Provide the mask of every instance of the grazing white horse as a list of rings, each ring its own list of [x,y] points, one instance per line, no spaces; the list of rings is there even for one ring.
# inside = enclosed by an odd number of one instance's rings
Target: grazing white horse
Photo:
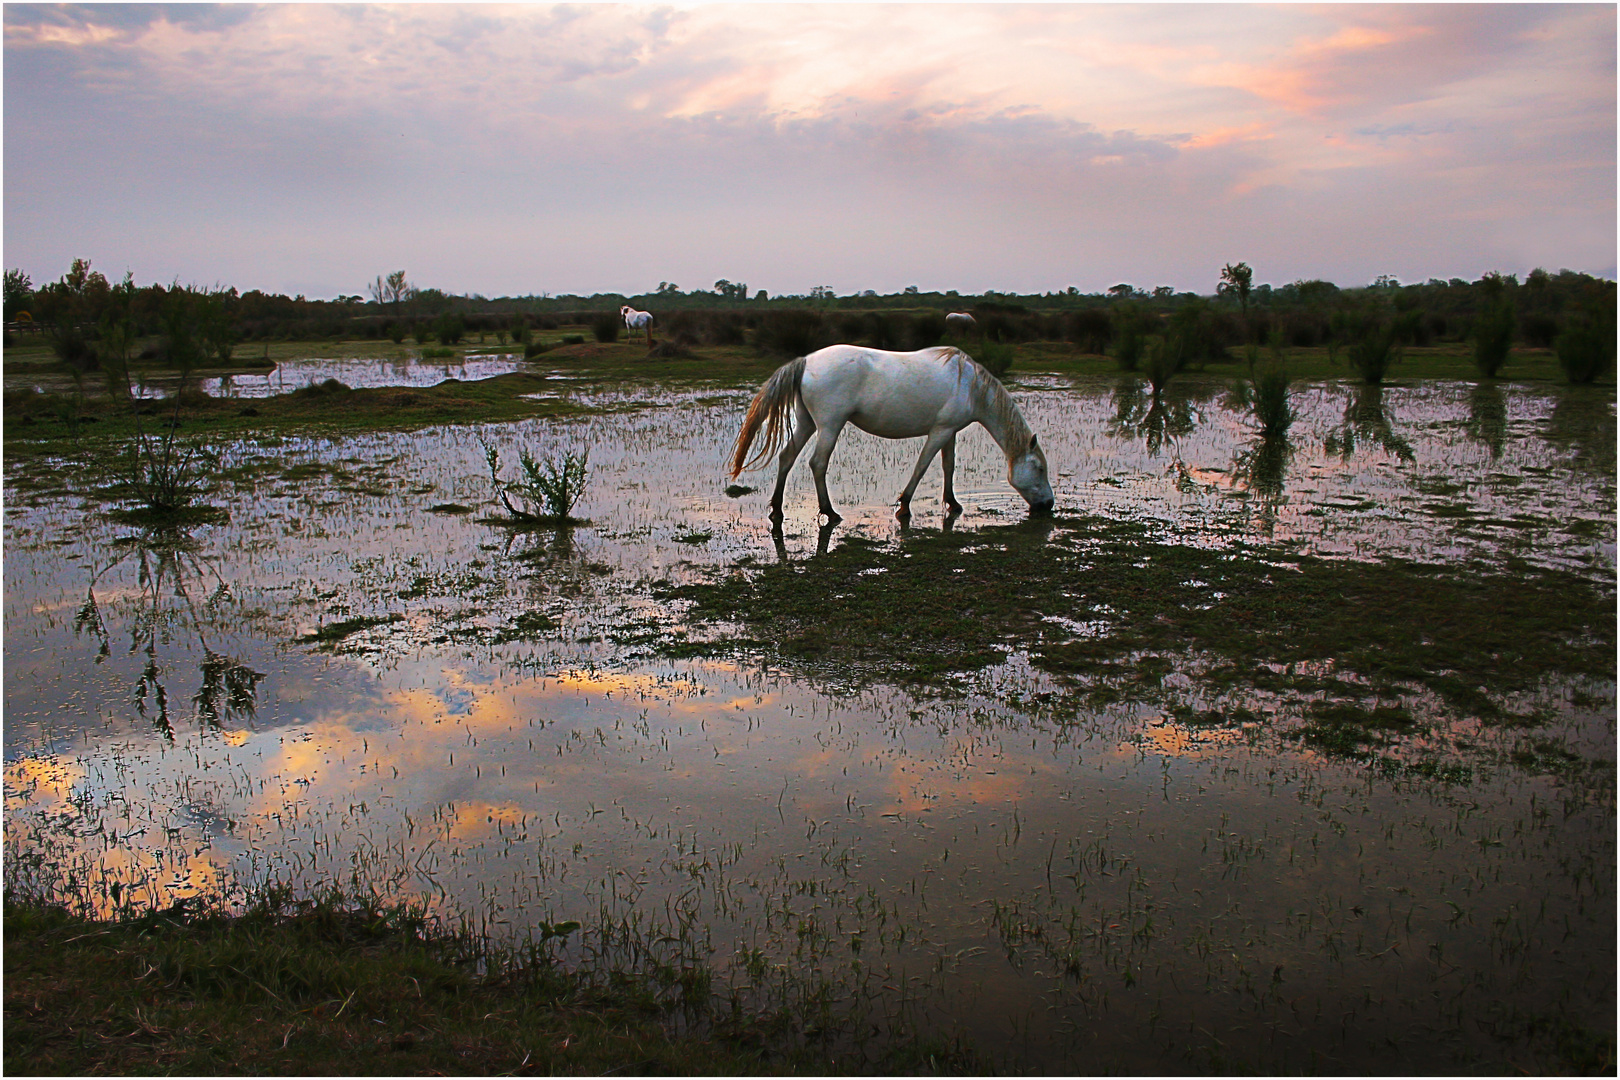
[[[647,336],[647,344],[651,346],[650,328],[654,318],[650,312],[637,310],[625,304],[621,309],[621,315],[628,330],[645,329]]]
[[[976,321],[970,313],[962,312],[951,312],[944,317],[948,329],[966,330],[976,326]]]
[[[843,344],[830,346],[782,366],[770,377],[753,400],[736,443],[731,464],[731,476],[764,463],[779,446],[778,475],[771,501],[773,523],[781,523],[784,486],[794,462],[813,434],[818,438],[810,460],[821,512],[832,524],[842,520],[831,504],[824,478],[829,458],[846,422],[879,437],[894,439],[927,437],[914,470],[898,501],[897,517],[910,517],[909,503],[921,478],[936,453],[942,456],[945,504],[952,515],[961,511],[953,490],[956,433],[974,422],[981,423],[1007,456],[1009,481],[1036,514],[1050,512],[1054,502],[1045,457],[1034,435],[1002,384],[968,355],[953,347],[936,347],[904,354]],[[763,445],[751,460],[747,454],[761,427],[766,427]]]

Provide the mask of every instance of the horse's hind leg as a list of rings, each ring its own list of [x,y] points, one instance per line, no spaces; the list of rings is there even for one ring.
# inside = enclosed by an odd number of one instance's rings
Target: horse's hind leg
[[[801,401],[796,406],[792,432],[778,459],[778,475],[771,501],[770,521],[779,525],[784,517],[782,506],[786,481],[793,465],[804,447],[816,430],[816,423]]]
[[[821,513],[827,517],[829,526],[841,521],[841,516],[834,510],[827,490],[825,476],[828,462],[845,422],[841,419],[835,423],[830,423],[820,428],[816,446],[811,455],[811,466],[817,490],[819,509]]]

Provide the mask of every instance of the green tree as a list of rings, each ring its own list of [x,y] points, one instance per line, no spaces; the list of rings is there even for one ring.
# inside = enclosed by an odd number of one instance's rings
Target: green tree
[[[99,339],[97,352],[105,375],[107,389],[115,397],[128,397],[131,392],[128,365],[136,338],[135,302],[138,291],[134,284],[132,274],[127,272],[124,281],[110,289],[109,301],[98,324]]]
[[[231,361],[237,337],[233,310],[237,297],[235,287],[228,289],[217,289],[197,294],[196,313],[199,333],[206,353],[214,357],[222,364],[227,364]]]
[[[1224,266],[1221,272],[1221,280],[1217,288],[1217,294],[1228,294],[1235,293],[1239,299],[1246,330],[1248,325],[1247,307],[1252,289],[1253,271],[1244,261]]]
[[[1593,383],[1599,375],[1614,371],[1616,356],[1616,295],[1614,282],[1597,282],[1588,285],[1576,301],[1562,334],[1558,337],[1555,345],[1560,365],[1571,383]]]
[[[1515,313],[1513,301],[1506,286],[1510,280],[1493,271],[1482,278],[1480,284],[1483,302],[1474,322],[1474,360],[1479,371],[1488,378],[1494,378],[1506,360],[1512,343],[1515,325]]]
[[[4,271],[4,318],[11,321],[24,312],[31,312],[33,300],[33,288],[30,276],[20,269],[12,269]]]
[[[458,315],[446,312],[435,321],[433,329],[434,334],[441,346],[452,346],[460,343],[466,332],[464,320]]]
[[[368,287],[368,291],[375,302],[380,306],[387,304],[397,310],[400,304],[411,299],[417,291],[408,283],[405,270],[399,270],[384,277],[379,275]]]

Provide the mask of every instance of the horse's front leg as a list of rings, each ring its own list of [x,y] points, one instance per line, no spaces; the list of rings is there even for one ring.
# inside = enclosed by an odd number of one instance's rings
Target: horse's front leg
[[[940,454],[944,481],[943,492],[943,500],[949,514],[954,517],[962,512],[962,507],[955,497],[953,484],[954,480],[955,450],[956,436],[954,431],[941,449]]]
[[[841,419],[834,423],[830,423],[820,428],[816,446],[812,453],[811,466],[817,492],[820,513],[827,517],[829,526],[842,520],[840,515],[833,508],[827,488],[825,479],[827,466],[845,421]]]
[[[903,519],[910,517],[910,502],[919,483],[933,457],[948,445],[954,446],[955,431],[951,429],[937,429],[928,436],[913,472],[907,485],[899,497],[896,516]],[[947,476],[947,491],[951,481]]]

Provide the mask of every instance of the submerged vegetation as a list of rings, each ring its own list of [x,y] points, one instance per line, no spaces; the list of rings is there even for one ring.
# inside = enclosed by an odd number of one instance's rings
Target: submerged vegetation
[[[1540,721],[1509,704],[1560,676],[1612,681],[1615,674],[1614,590],[1576,575],[1515,564],[1495,572],[1388,559],[1370,564],[1328,560],[1239,544],[1227,552],[1164,542],[1142,525],[1091,518],[1061,518],[965,533],[918,534],[893,547],[850,540],[812,562],[743,570],[714,582],[671,587],[668,596],[689,602],[695,621],[747,626],[745,637],[724,636],[703,647],[683,641],[678,650],[756,651],[777,659],[950,691],[959,676],[999,662],[1014,650],[1027,649],[1031,664],[1055,675],[1091,707],[1128,699],[1171,705],[1264,700],[1274,721],[1307,715],[1383,717],[1378,701],[1421,700],[1431,718],[1535,726]],[[1095,627],[1081,636],[1062,631],[1074,621]]]

